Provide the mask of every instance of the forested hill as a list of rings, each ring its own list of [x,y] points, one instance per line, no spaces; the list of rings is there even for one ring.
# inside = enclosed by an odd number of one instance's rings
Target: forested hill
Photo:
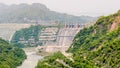
[[[86,16],[76,16],[65,14],[60,13],[58,12],[52,11],[45,6],[45,5],[37,3],[34,3],[30,5],[26,4],[22,4],[16,5],[15,4],[11,5],[0,4],[0,23],[22,23],[26,22],[24,23],[37,22],[35,21],[40,22],[51,22],[49,21],[54,22],[62,22],[77,23],[86,23],[94,20],[95,19],[94,17]]]
[[[66,57],[62,58],[63,55],[59,53],[55,54],[52,56],[47,57],[47,59],[43,61],[39,61],[38,65],[35,67],[38,68],[42,66],[50,68],[59,67],[67,68],[71,67],[76,68],[119,68],[120,66],[120,11],[117,12],[117,13],[107,16],[103,16],[97,20],[97,21],[93,26],[80,30],[80,32],[76,35],[72,44],[68,51],[69,52],[73,54],[71,58]],[[57,57],[57,56],[61,56],[62,57]]]
[[[87,64],[89,66],[93,66],[93,65],[98,67],[109,68],[119,68],[120,66],[120,11],[118,11],[118,12],[112,15],[106,16],[106,17],[104,16],[99,19],[98,20],[95,25],[88,28],[85,28],[78,33],[75,37],[71,47],[71,48],[68,50],[74,54],[73,57],[74,55],[74,60],[78,60],[75,62],[80,62],[80,66],[82,62],[82,64]]]
[[[0,38],[0,68],[15,68],[19,65],[23,63],[22,62],[26,57],[25,53],[22,49],[14,47],[12,47],[14,46],[10,44],[6,41]]]

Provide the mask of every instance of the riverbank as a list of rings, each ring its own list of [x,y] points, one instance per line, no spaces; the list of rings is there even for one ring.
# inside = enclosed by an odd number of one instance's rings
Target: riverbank
[[[44,58],[40,55],[36,54],[36,52],[35,47],[31,47],[29,48],[25,48],[23,49],[25,52],[27,56],[27,60],[26,58],[23,63],[21,63],[23,64],[17,67],[18,68],[35,68],[35,67],[37,64],[39,60],[43,59]]]

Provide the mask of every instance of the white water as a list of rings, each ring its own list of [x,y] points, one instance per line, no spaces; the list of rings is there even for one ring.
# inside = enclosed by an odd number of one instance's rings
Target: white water
[[[37,66],[38,60],[39,60],[43,58],[42,56],[38,55],[37,55],[35,50],[31,51],[27,51],[24,49],[25,53],[26,51],[27,58],[28,59],[24,59],[26,60],[22,63],[22,65],[16,68],[35,68],[36,64]]]

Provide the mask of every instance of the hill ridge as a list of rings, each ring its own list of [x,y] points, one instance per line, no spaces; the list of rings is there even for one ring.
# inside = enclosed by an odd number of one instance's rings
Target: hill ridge
[[[93,19],[97,19],[95,17],[85,16],[78,16],[70,15],[63,13],[56,12],[51,10],[44,5],[39,3],[27,4],[24,3],[20,4],[16,5],[18,4],[7,5],[5,4],[0,4],[0,23],[22,23],[20,22],[24,23],[28,23],[43,22],[44,24],[44,21],[49,23],[50,21],[54,22],[58,22],[63,23],[63,22],[74,23],[85,23],[95,20]]]

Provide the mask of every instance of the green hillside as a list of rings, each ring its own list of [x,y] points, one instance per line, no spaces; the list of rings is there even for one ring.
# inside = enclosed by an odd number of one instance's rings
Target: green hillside
[[[22,62],[26,57],[25,52],[21,49],[14,47],[12,46],[14,45],[9,44],[7,41],[0,39],[0,68],[15,68],[19,65],[23,63]]]
[[[56,42],[57,37],[56,39],[56,37],[58,34],[59,29],[63,27],[63,24],[56,24],[54,25],[46,25],[48,26],[44,25],[31,25],[30,27],[21,29],[16,31],[12,37],[11,41],[9,41],[13,44],[16,44],[14,45],[21,48],[28,47],[34,47],[43,45],[47,42],[49,41],[52,42]],[[49,38],[52,38],[52,40],[49,40]],[[50,31],[52,32],[49,32]]]
[[[32,46],[32,45],[35,46],[39,44],[38,40],[39,42],[39,34],[43,27],[44,29],[44,26],[30,26],[32,27],[22,29],[15,32],[15,33],[12,38],[11,42],[14,44],[16,44],[16,46],[21,47],[25,47]],[[26,45],[27,46],[25,46],[25,45]]]
[[[72,53],[73,55],[71,56],[72,60],[71,59],[67,57],[61,58],[58,57],[60,56],[64,56],[61,54],[57,57],[59,58],[53,58],[57,56],[55,55],[54,55],[50,58],[43,61],[39,61],[38,66],[37,64],[36,68],[40,68],[41,65],[43,65],[49,68],[53,67],[52,68],[60,67],[61,68],[67,68],[66,65],[63,64],[63,62],[69,66],[68,68],[72,67],[75,68],[119,68],[120,66],[120,11],[119,11],[116,13],[108,16],[104,16],[100,17],[94,25],[90,27],[82,29],[75,37],[71,46],[68,50],[68,52]],[[61,65],[59,64],[62,62],[56,62],[57,59],[59,59],[63,61]],[[49,62],[50,61],[52,62]]]

